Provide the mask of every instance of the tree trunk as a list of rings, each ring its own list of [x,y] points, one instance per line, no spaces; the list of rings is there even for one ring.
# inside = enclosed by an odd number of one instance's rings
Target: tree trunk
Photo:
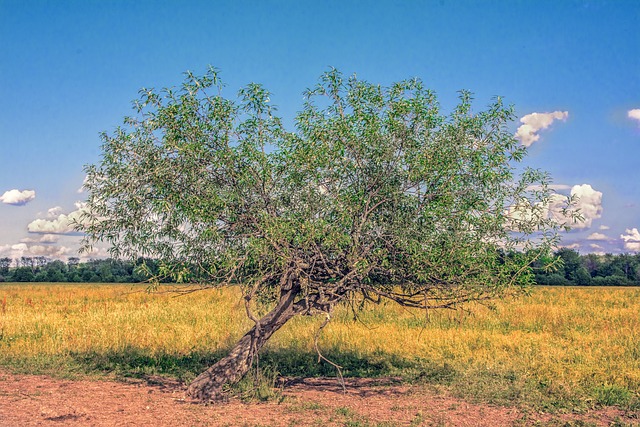
[[[289,320],[301,311],[302,306],[295,304],[295,298],[300,290],[299,286],[287,290],[283,289],[277,306],[260,320],[256,325],[239,340],[227,355],[197,377],[188,387],[187,394],[192,397],[203,401],[218,400],[223,397],[222,388],[225,384],[237,382],[249,371],[254,358],[269,338]]]

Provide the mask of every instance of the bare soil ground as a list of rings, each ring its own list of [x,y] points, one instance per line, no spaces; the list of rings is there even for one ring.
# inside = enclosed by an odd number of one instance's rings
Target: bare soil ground
[[[640,425],[638,414],[631,414],[612,408],[591,411],[580,414],[544,414],[527,412],[518,409],[468,403],[459,399],[435,394],[423,387],[406,385],[390,379],[384,381],[365,379],[348,380],[346,394],[334,379],[302,379],[288,381],[284,384],[280,401],[261,403],[245,403],[232,399],[224,404],[204,405],[185,398],[184,385],[162,379],[126,383],[111,381],[77,380],[62,380],[44,376],[16,375],[0,371],[0,426],[240,426],[254,427],[261,426],[368,426],[372,427],[411,426],[581,426]]]

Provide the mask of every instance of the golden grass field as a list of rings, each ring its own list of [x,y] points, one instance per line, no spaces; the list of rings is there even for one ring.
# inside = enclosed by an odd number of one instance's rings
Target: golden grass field
[[[345,375],[374,376],[399,375],[473,400],[564,408],[612,405],[640,407],[640,288],[557,288],[535,287],[530,295],[514,300],[497,301],[493,310],[478,305],[470,307],[470,311],[433,311],[428,314],[413,312],[392,304],[372,306],[359,314],[359,322],[347,308],[339,309],[333,321],[321,334],[320,346],[325,354],[343,366]],[[245,316],[238,288],[202,291],[182,296],[166,293],[146,293],[144,286],[91,284],[0,284],[0,368],[23,373],[45,373],[63,376],[85,375],[126,376],[151,374],[173,376],[188,380],[221,355],[251,325]],[[274,336],[264,352],[261,363],[286,375],[332,375],[332,366],[318,364],[313,348],[313,336],[323,319],[306,317],[293,320]]]

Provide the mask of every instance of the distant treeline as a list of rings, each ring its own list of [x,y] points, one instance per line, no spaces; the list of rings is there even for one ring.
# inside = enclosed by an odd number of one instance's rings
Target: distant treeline
[[[135,262],[110,259],[99,259],[81,263],[79,258],[70,258],[66,263],[59,260],[50,260],[44,257],[21,257],[20,259],[0,258],[0,282],[93,282],[116,283],[135,283],[145,281],[151,275],[158,274],[159,262],[152,259],[141,259]],[[533,267],[536,283],[540,285],[569,286],[573,285],[586,286],[640,286],[640,254],[612,254],[598,255],[594,254],[580,255],[577,251],[569,249],[561,249],[554,254],[561,260],[550,270],[541,267],[550,260],[542,260]]]
[[[69,258],[68,262],[57,260],[50,260],[44,257],[21,257],[20,259],[0,258],[0,282],[93,282],[116,283],[135,283],[145,281],[148,277],[144,270],[157,274],[158,266],[157,261],[150,259],[141,259],[136,262],[108,259],[98,259],[80,263],[80,258]],[[146,269],[138,268],[144,264]]]
[[[640,286],[640,254],[606,254],[602,255],[592,254],[581,255],[575,250],[563,248],[555,253],[561,261],[556,268],[546,271],[540,267],[543,262],[534,266],[535,279],[537,284],[542,285],[569,286],[573,285],[584,286]]]

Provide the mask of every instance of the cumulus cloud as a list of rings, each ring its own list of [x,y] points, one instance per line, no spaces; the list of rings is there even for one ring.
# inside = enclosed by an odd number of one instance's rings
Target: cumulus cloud
[[[583,184],[581,185],[575,185],[571,191],[571,195],[578,197],[577,207],[580,211],[584,218],[584,221],[581,227],[575,227],[578,228],[590,228],[593,220],[601,217],[602,213],[602,192],[594,190],[590,184]]]
[[[91,259],[103,258],[107,258],[111,256],[107,248],[101,247],[93,246],[90,250],[82,252],[80,255],[80,260],[87,261]]]
[[[578,209],[584,220],[583,221],[572,224],[572,228],[579,229],[584,229],[592,227],[592,221],[601,217],[602,213],[602,192],[596,191],[588,184],[584,184],[580,185],[574,185],[571,190],[571,197],[577,197],[576,209]]]
[[[589,245],[591,249],[601,250],[605,249],[601,246],[597,244],[593,243]]]
[[[540,137],[537,133],[541,130],[547,129],[555,120],[560,120],[565,121],[568,117],[568,111],[553,111],[555,112],[543,113],[533,113],[523,116],[520,120],[522,124],[516,131],[515,137],[518,138],[525,147],[531,146],[534,142],[538,141]]]
[[[640,252],[640,233],[637,228],[631,229],[625,229],[626,234],[621,235],[620,237],[624,242],[624,249],[630,251]]]
[[[506,214],[514,223],[509,226],[513,229],[517,231],[519,221],[527,222],[535,218],[549,218],[560,224],[566,224],[575,229],[586,229],[591,227],[593,220],[601,217],[602,211],[602,193],[593,189],[590,184],[584,184],[580,185],[575,185],[571,188],[570,195],[574,201],[573,205],[569,206],[567,196],[556,193],[551,195],[546,205],[539,203],[533,205],[525,198],[507,209]],[[567,207],[571,211],[578,210],[584,221],[575,222],[571,221],[571,217],[566,215],[564,211]]]
[[[21,239],[22,244],[23,243],[44,243],[48,244],[57,243],[59,239],[59,235],[49,234],[45,234],[38,238],[27,238]]]
[[[76,203],[76,210],[68,214],[58,213],[58,207],[50,209],[48,213],[52,219],[37,219],[28,224],[28,231],[32,233],[57,234],[71,234],[75,233],[74,227],[74,223],[80,220],[80,217],[84,209],[84,204],[79,202],[80,203]]]
[[[609,230],[610,228],[609,226],[605,225],[600,225],[599,228],[601,230]]]
[[[601,241],[608,240],[608,237],[602,233],[594,232],[587,237],[587,240],[594,240]]]
[[[637,120],[639,123],[640,125],[640,109],[633,109],[628,111],[628,117],[634,120]]]
[[[563,246],[560,246],[568,249],[572,249],[576,250],[580,248],[582,246],[578,243],[575,243],[567,245]]]
[[[47,215],[49,218],[54,218],[59,216],[62,212],[63,211],[61,207],[59,206],[54,207],[49,209],[48,208]]]
[[[13,189],[7,191],[0,197],[0,201],[3,203],[18,206],[24,205],[31,201],[35,198],[36,194],[34,190],[21,190]]]

